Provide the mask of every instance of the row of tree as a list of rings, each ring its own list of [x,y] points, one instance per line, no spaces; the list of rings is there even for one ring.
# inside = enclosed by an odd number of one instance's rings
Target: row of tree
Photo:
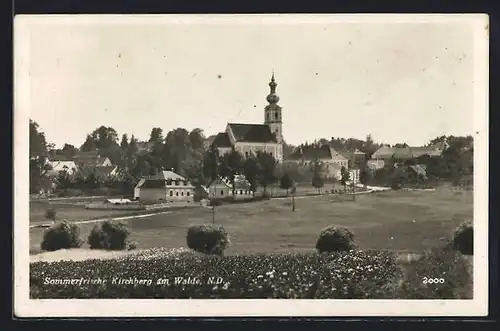
[[[90,169],[71,176],[63,172],[57,182],[62,187],[71,187],[118,186],[117,182],[127,183],[122,186],[128,190],[134,186],[141,177],[154,174],[163,169],[171,169],[188,178],[195,184],[208,184],[217,174],[234,181],[236,174],[244,174],[255,190],[260,185],[265,191],[269,185],[276,183],[284,174],[285,170],[277,165],[271,154],[259,153],[247,160],[235,150],[220,156],[216,148],[205,149],[206,138],[200,128],[189,131],[183,128],[176,128],[164,135],[162,128],[154,127],[147,142],[139,141],[134,135],[122,134],[121,139],[113,127],[100,126],[87,135],[83,144],[79,147],[67,144],[54,152],[70,159],[75,157],[78,152],[97,150],[101,156],[109,157],[112,163],[118,166],[119,171],[113,180],[98,178]],[[472,137],[441,136],[430,141],[429,145],[447,140],[449,147],[440,158],[424,158],[408,161],[426,165],[428,173],[437,178],[453,180],[465,174],[471,174],[473,170],[473,158]],[[36,192],[43,186],[48,167],[46,161],[50,151],[54,151],[54,146],[49,143],[37,123],[30,121],[30,181],[31,191]],[[374,142],[370,134],[365,140],[340,138],[320,139],[309,144],[327,144],[339,151],[353,150],[357,149],[370,155],[383,145]],[[296,182],[314,182],[314,187],[320,187],[321,182],[325,180],[322,174],[322,165],[316,161],[308,169],[295,165],[289,165],[286,170],[288,175]],[[284,149],[285,157],[293,151],[294,146],[285,144]],[[362,178],[375,178],[375,174],[362,171]],[[348,182],[347,171],[342,170],[342,182]]]

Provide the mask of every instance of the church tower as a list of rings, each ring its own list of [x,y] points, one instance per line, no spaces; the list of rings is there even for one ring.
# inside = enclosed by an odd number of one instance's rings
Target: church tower
[[[282,108],[278,105],[279,97],[276,93],[277,82],[275,82],[274,71],[269,85],[270,87],[270,93],[266,98],[269,104],[265,108],[265,119],[264,124],[268,125],[272,133],[274,133],[276,137],[279,144],[283,143],[282,124]]]

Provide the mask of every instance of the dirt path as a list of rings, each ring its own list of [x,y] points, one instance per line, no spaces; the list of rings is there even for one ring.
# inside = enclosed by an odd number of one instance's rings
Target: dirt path
[[[119,221],[133,219],[149,217],[157,215],[169,214],[173,212],[174,211],[162,211],[164,212],[160,212],[145,214],[126,216],[110,218],[111,217],[90,220],[84,221],[77,221],[73,223],[78,224],[96,223],[101,222],[108,220],[115,221]],[[30,225],[30,229],[33,228],[45,227],[49,227],[53,224],[47,223],[43,224]]]

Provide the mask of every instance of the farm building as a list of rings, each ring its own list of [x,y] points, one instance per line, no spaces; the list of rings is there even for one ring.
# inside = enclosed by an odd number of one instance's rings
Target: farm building
[[[222,198],[229,197],[233,196],[233,188],[231,183],[228,178],[219,177],[213,181],[207,186],[209,197],[214,198]],[[235,178],[235,187],[234,194],[235,198],[242,198],[251,197],[253,194],[250,183],[246,179],[243,175],[237,175]]]
[[[136,197],[142,201],[158,201],[179,202],[183,201],[188,202],[192,202],[194,197],[194,187],[188,180],[172,171],[160,171],[159,173],[153,176],[146,177],[138,183],[134,191]]]

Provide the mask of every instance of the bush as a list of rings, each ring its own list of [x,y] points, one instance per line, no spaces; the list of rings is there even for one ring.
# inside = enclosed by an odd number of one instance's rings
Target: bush
[[[453,240],[453,244],[454,248],[461,252],[462,254],[469,255],[473,255],[473,226],[471,221],[465,221],[454,231]]]
[[[222,200],[217,198],[213,198],[209,200],[209,206],[221,206],[222,204]]]
[[[49,208],[45,211],[45,215],[44,215],[46,219],[51,219],[49,220],[55,221],[56,217],[56,210],[52,208]]]
[[[350,230],[346,228],[333,226],[329,226],[321,231],[316,243],[316,249],[321,253],[325,252],[346,251],[354,249],[356,246],[354,239],[354,234]]]
[[[401,280],[397,296],[400,299],[472,299],[472,271],[464,256],[449,247],[445,246],[432,249],[427,252],[417,260],[410,263],[406,268],[404,276]],[[442,283],[429,282],[428,279],[442,279]]]
[[[394,297],[393,287],[398,278],[396,265],[392,253],[368,251],[339,252],[330,254],[302,253],[234,255],[219,257],[180,250],[162,250],[154,249],[117,259],[80,261],[40,262],[32,263],[30,267],[30,295],[31,299],[60,298],[133,298],[194,298],[229,299],[234,298],[261,299],[269,298],[326,299],[386,299]],[[43,282],[47,279],[103,279],[107,284],[48,285]],[[189,277],[200,285],[182,284],[181,277]],[[111,281],[115,278],[126,279],[129,283],[115,284]],[[168,283],[157,282],[160,279],[169,279]],[[142,284],[136,281],[143,280]]]
[[[78,225],[64,220],[64,221],[53,225],[45,231],[41,245],[41,249],[45,251],[55,251],[60,249],[64,249],[77,248],[81,246],[82,242],[79,236],[80,232]]]
[[[223,255],[224,250],[229,246],[229,238],[227,233],[222,226],[214,225],[193,225],[189,227],[187,234],[187,243],[188,247],[196,251],[201,253],[219,255]]]
[[[128,242],[128,238],[131,232],[127,229],[125,224],[120,222],[116,223],[110,221],[106,221],[99,225],[94,226],[88,237],[88,243],[91,249],[121,250],[127,249]]]

